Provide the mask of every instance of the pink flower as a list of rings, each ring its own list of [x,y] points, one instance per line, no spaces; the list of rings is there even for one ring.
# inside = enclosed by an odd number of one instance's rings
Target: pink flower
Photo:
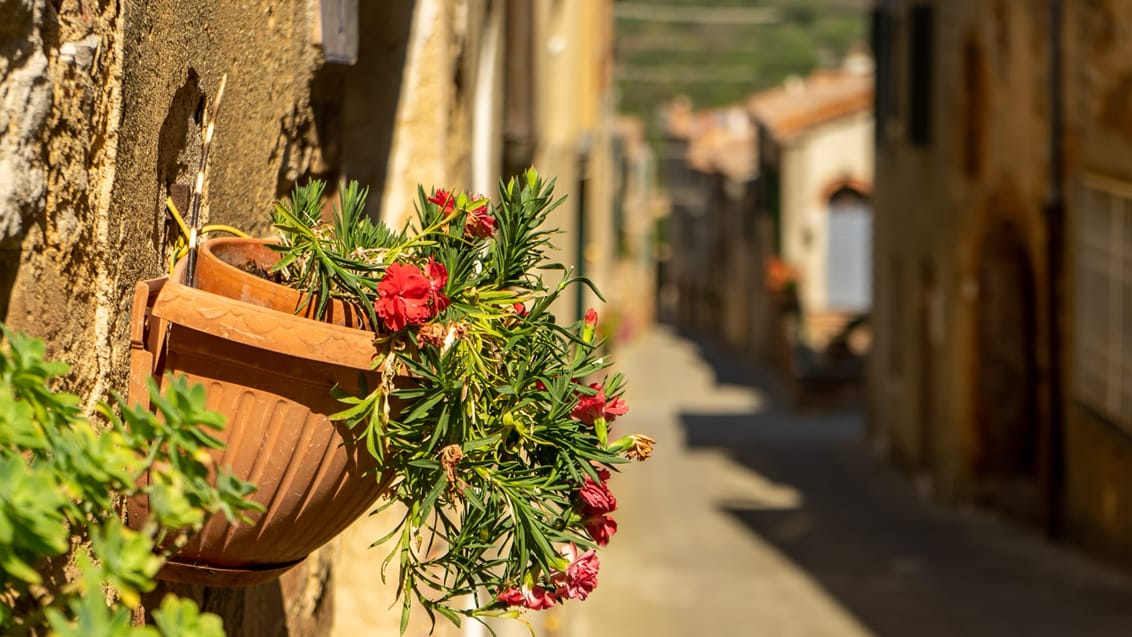
[[[608,469],[599,469],[600,482],[594,481],[590,476],[586,476],[584,484],[577,494],[582,502],[585,515],[599,515],[615,511],[617,506],[615,495],[610,491],[606,483],[610,476]]]
[[[525,586],[521,588],[514,586],[500,593],[497,597],[499,601],[509,606],[522,606],[535,610],[541,610],[553,607],[556,602],[554,593],[540,586],[536,585],[530,588]]]
[[[617,532],[618,526],[616,521],[607,515],[592,515],[583,519],[583,525],[590,536],[598,545],[603,547],[608,545],[610,538]]]
[[[466,236],[474,238],[487,238],[493,236],[496,231],[496,220],[490,214],[487,204],[484,204],[474,209],[468,210],[464,230]],[[476,195],[473,200],[480,200],[484,198],[482,195]]]
[[[570,413],[572,417],[592,426],[598,418],[602,418],[608,423],[612,423],[616,417],[627,413],[628,407],[622,399],[616,398],[607,401],[603,388],[598,382],[590,385],[590,389],[594,389],[598,392],[592,396],[586,395],[581,395],[577,404]]]
[[[448,280],[448,274],[444,265],[438,262],[431,256],[429,260],[425,265],[424,271],[429,283],[429,296],[433,306],[434,313],[438,313],[444,310],[450,303],[449,299],[444,295],[443,290]]]
[[[399,331],[410,324],[417,325],[424,323],[433,315],[429,307],[430,293],[430,283],[415,265],[393,263],[388,267],[382,280],[378,285],[378,299],[375,303],[375,310],[385,323],[387,328],[392,331]]]
[[[441,207],[443,214],[448,215],[454,210],[455,204],[455,196],[448,191],[441,189],[437,189],[427,201]]]
[[[594,549],[589,549],[579,555],[577,546],[572,543],[565,548],[563,555],[571,562],[565,572],[557,572],[552,575],[552,581],[555,585],[555,594],[560,600],[565,598],[585,600],[588,596],[597,586],[597,576],[600,565]]]

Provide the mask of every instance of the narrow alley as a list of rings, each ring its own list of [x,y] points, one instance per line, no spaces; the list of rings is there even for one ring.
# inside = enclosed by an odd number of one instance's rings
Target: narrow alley
[[[863,414],[854,410],[818,415],[795,415],[780,408],[772,377],[727,353],[660,327],[627,344],[616,356],[630,381],[627,397],[632,411],[618,423],[625,430],[639,430],[661,441],[651,461],[615,477],[611,483],[620,501],[619,533],[603,553],[600,587],[586,603],[566,606],[544,632],[568,637],[635,636],[867,636],[1108,636],[1132,634],[1132,581],[1063,546],[1052,545],[1035,532],[984,513],[945,509],[918,496],[914,486],[863,444]]]

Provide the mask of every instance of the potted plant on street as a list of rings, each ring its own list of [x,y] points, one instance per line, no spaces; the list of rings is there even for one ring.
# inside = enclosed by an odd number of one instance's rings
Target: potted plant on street
[[[171,280],[145,283],[138,288],[137,372],[142,376],[172,368],[209,387],[210,407],[220,410],[250,406],[267,422],[264,412],[300,411],[312,437],[321,431],[349,461],[334,465],[329,451],[315,458],[315,474],[334,481],[338,492],[357,481],[360,508],[327,504],[314,489],[302,500],[308,511],[327,507],[357,516],[379,495],[405,506],[401,523],[375,542],[393,545],[382,567],[396,561],[403,630],[413,602],[458,623],[462,617],[515,616],[521,608],[544,609],[568,599],[585,599],[597,584],[597,550],[615,533],[615,499],[606,482],[618,464],[649,457],[654,441],[645,436],[614,434],[613,422],[627,411],[620,374],[608,374],[611,361],[600,358],[596,311],[565,325],[551,311],[564,290],[591,284],[548,257],[554,232],[544,225],[554,206],[553,188],[532,169],[500,186],[497,201],[466,193],[419,190],[415,220],[399,231],[371,221],[364,211],[366,191],[352,184],[343,188],[331,220],[323,220],[323,184],[311,181],[274,207],[272,220],[280,235],[273,240],[207,242],[201,249],[196,289],[184,285],[184,265]],[[231,571],[266,572],[287,567],[276,558],[242,563],[242,529],[218,520],[211,561],[227,561]],[[262,459],[232,471],[257,484],[270,518],[279,490],[263,481],[273,461]],[[261,457],[272,435],[251,419],[229,414],[231,437],[247,436]],[[249,366],[258,370],[230,391],[206,375]],[[283,475],[298,475],[311,457],[281,459]],[[266,382],[284,371],[302,378],[305,388]],[[206,271],[213,265],[245,283],[219,283]],[[236,349],[208,363],[205,354],[222,351],[228,342]],[[254,362],[262,349],[275,356],[263,364]],[[292,532],[308,521],[287,517]],[[270,532],[253,525],[252,540]]]

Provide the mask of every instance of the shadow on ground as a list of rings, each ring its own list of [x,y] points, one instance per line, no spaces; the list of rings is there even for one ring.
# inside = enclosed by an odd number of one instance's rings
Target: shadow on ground
[[[863,442],[863,414],[854,410],[804,415],[793,414],[774,401],[764,410],[748,414],[680,414],[689,447],[723,449],[737,462],[773,482],[790,486],[802,494],[800,506],[788,509],[748,509],[721,502],[718,506],[794,563],[878,637],[936,637],[962,635],[966,637],[1132,635],[1132,586],[1127,578],[1094,565],[1061,546],[1052,546],[1034,532],[984,515],[945,510],[918,497],[910,482],[871,454]],[[755,387],[773,397],[782,394],[773,377],[710,345],[700,341],[701,356],[714,368],[719,383]]]

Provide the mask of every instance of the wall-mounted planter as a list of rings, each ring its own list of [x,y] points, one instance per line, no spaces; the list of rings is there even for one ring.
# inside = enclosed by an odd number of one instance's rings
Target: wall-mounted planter
[[[343,409],[330,395],[330,387],[357,388],[360,375],[369,374],[375,352],[372,332],[316,321],[265,306],[295,308],[301,302],[298,293],[216,261],[214,252],[205,248],[198,263],[198,282],[236,298],[183,285],[185,262],[180,263],[173,276],[137,284],[131,323],[130,403],[146,402],[145,379],[170,373],[186,375],[191,382],[205,384],[209,408],[225,414],[229,424],[219,436],[227,446],[214,454],[215,463],[230,467],[235,475],[258,485],[254,499],[267,508],[265,513],[253,515],[254,525],[230,524],[221,516],[214,516],[167,564],[158,577],[167,580],[206,585],[253,585],[274,579],[345,529],[387,489],[391,476],[380,476],[365,446],[353,444],[351,433],[343,424],[330,422],[327,415]],[[127,503],[129,525],[140,528],[149,513],[144,498]],[[259,242],[248,242],[251,250],[265,250],[260,256],[273,262],[276,254]],[[218,281],[209,268],[235,277],[236,283]]]
[[[249,274],[250,269],[269,273],[281,254],[269,247],[272,241],[252,238],[226,237],[209,240],[201,245],[198,255],[195,278],[196,288],[255,305],[265,307],[311,319],[315,317],[316,303],[298,290],[274,283],[266,278]],[[366,329],[368,325],[365,314],[339,300],[333,299],[328,304],[326,314],[322,321],[338,325]]]

